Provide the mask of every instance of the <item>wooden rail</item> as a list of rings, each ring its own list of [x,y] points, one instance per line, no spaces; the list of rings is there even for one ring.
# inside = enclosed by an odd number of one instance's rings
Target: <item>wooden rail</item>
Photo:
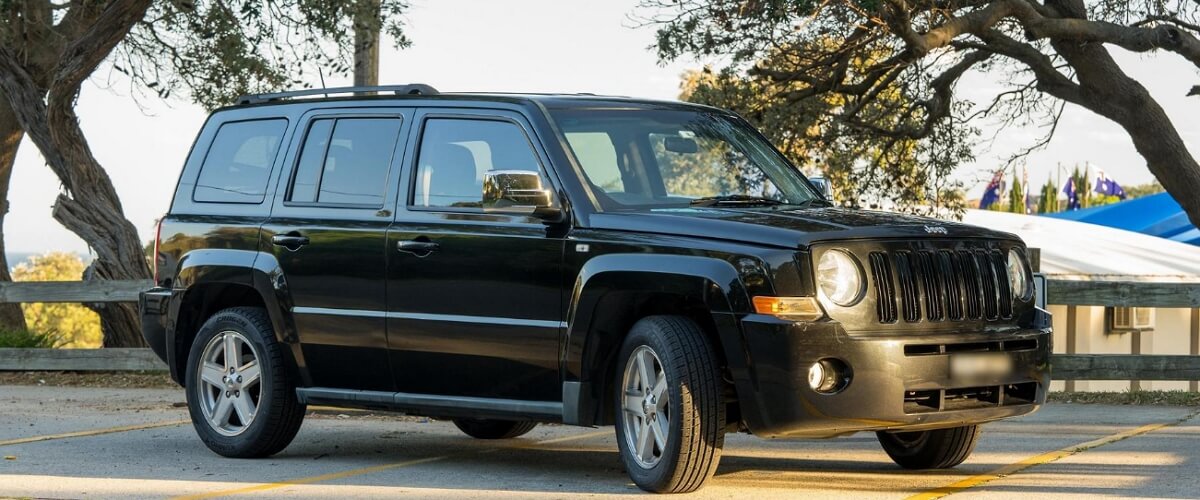
[[[0,371],[165,371],[168,366],[149,349],[145,348],[66,349],[46,349],[0,348]]]
[[[94,303],[117,302],[134,302],[138,300],[138,293],[153,287],[150,280],[129,280],[111,281],[95,280],[90,281],[56,282],[0,282],[0,303]]]
[[[1057,354],[1052,356],[1052,377],[1057,380],[1089,380],[1094,381],[1111,380],[1200,381],[1200,356],[1180,355],[1115,355]]]
[[[1056,305],[1081,306],[1183,308],[1193,308],[1200,307],[1200,282],[1149,282],[1093,280],[1065,280],[1049,279],[1047,283],[1047,296],[1049,304]]]

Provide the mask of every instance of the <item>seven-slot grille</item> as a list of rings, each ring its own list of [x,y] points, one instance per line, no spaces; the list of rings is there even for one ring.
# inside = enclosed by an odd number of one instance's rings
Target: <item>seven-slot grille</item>
[[[883,323],[931,321],[991,320],[1010,319],[1013,314],[1013,305],[1004,253],[993,249],[921,250],[872,251],[868,256],[871,277],[874,284],[878,320]]]

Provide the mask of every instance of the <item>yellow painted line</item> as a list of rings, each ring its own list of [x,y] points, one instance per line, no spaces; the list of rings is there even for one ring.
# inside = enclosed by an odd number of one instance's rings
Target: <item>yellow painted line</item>
[[[189,420],[175,420],[173,421],[159,422],[107,428],[37,436],[0,441],[0,446],[5,446],[37,442],[52,440],[91,436],[140,430],[174,426],[186,424],[192,422]]]
[[[352,477],[444,460],[461,455],[447,455],[423,458],[373,466],[332,473],[293,479],[271,483],[266,483],[239,488],[175,497],[171,500],[197,500],[230,496],[276,489],[296,485],[304,485]],[[612,434],[612,431],[599,431],[590,433],[549,439],[515,447],[513,449],[530,448],[543,445],[569,441],[580,440]],[[479,450],[479,453],[485,452],[496,451],[496,449]]]
[[[1030,457],[1015,463],[1003,466],[983,474],[972,476],[954,483],[908,497],[907,500],[935,500],[1020,472],[1028,468],[1053,462],[1081,452],[1110,444],[1129,438],[1151,432],[1186,421],[1197,414],[1174,422],[1150,424],[1057,450]]]

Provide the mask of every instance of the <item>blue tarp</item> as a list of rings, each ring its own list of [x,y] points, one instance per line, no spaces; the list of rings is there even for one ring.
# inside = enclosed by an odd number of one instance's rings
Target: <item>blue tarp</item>
[[[1107,205],[1079,210],[1047,214],[1048,217],[1072,220],[1128,230],[1190,244],[1200,246],[1200,230],[1193,226],[1178,203],[1166,192]]]

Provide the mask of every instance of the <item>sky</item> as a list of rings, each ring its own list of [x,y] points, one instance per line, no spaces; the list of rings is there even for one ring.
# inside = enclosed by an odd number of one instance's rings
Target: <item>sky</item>
[[[427,83],[443,91],[581,92],[675,100],[679,92],[680,74],[703,65],[704,61],[684,60],[662,65],[649,47],[655,37],[652,28],[636,28],[628,16],[637,7],[638,0],[530,0],[498,2],[482,0],[414,0],[406,18],[413,46],[400,52],[388,45],[381,50],[381,83]],[[111,176],[127,214],[145,241],[153,236],[153,221],[167,211],[183,163],[207,111],[181,100],[133,99],[127,83],[113,83],[104,71],[84,86],[76,109],[95,155]],[[1118,126],[1085,110],[1068,107],[1052,144],[1028,158],[1031,183],[1039,185],[1061,165],[1092,163],[1122,184],[1140,184],[1154,179],[1124,133]],[[28,139],[20,148],[9,192],[11,209],[5,221],[5,239],[9,253],[37,253],[54,250],[88,253],[85,243],[51,219],[51,207],[61,186]],[[1168,55],[1148,56],[1120,53],[1118,61],[1145,84],[1169,113],[1193,152],[1200,151],[1200,97],[1184,98],[1184,92],[1200,80],[1192,66]],[[972,164],[962,166],[956,174],[969,183],[969,196],[978,197],[989,174],[1010,153],[1040,137],[1036,128],[1009,128]],[[967,78],[959,84],[960,95],[982,101],[995,94],[996,79],[982,75]],[[348,85],[348,79],[326,78],[328,86]]]

